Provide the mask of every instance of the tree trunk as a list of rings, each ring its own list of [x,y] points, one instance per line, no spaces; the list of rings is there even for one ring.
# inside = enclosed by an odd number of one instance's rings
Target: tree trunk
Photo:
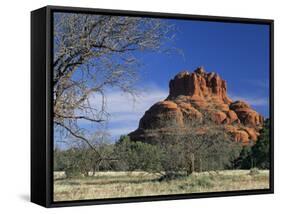
[[[190,172],[193,173],[194,171],[194,162],[195,158],[194,157],[194,153],[191,153],[190,156],[190,164],[191,162],[190,167]]]
[[[199,172],[202,172],[202,160],[203,159],[199,158]]]
[[[95,162],[93,166],[93,175],[91,176],[95,176],[95,174],[98,170],[99,172],[99,166],[101,162],[101,159],[100,159],[96,161]]]
[[[96,164],[94,164],[93,169],[92,167],[93,172],[92,176],[95,176],[96,170]]]

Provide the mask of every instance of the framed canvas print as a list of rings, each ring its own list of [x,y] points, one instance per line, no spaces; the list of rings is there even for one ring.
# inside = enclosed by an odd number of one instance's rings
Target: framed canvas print
[[[157,13],[152,12],[118,11],[112,10],[48,6],[31,12],[31,201],[46,207],[132,202],[242,195],[273,193],[273,20]]]

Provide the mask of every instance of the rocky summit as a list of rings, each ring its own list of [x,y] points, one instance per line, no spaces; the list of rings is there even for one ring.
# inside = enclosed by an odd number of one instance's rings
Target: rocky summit
[[[138,129],[129,134],[132,140],[137,140],[146,141],[148,137],[152,139],[162,133],[166,135],[170,133],[174,133],[175,128],[188,131],[189,123],[196,121],[200,122],[208,117],[209,122],[208,125],[210,129],[214,125],[222,125],[223,129],[232,137],[234,141],[246,144],[256,141],[263,123],[263,117],[249,106],[250,105],[241,100],[234,101],[229,98],[227,94],[227,83],[216,72],[206,72],[203,67],[199,67],[192,73],[185,71],[178,73],[169,83],[169,96],[164,100],[156,103],[148,109],[140,120]]]

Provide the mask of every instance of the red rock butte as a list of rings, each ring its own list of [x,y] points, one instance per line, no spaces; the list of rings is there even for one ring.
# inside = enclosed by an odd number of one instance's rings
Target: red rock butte
[[[138,140],[145,141],[148,136],[151,140],[160,133],[166,134],[173,133],[173,129],[180,129],[188,131],[188,125],[189,121],[202,121],[208,116],[211,123],[218,125],[222,125],[226,132],[232,137],[234,141],[246,144],[256,141],[263,123],[263,117],[249,106],[246,102],[240,100],[236,101],[232,101],[227,94],[227,86],[226,81],[221,78],[217,73],[213,72],[207,73],[202,66],[191,73],[184,71],[178,73],[169,83],[169,96],[164,100],[156,103],[146,111],[144,115],[140,120],[138,129],[129,134],[132,140]]]

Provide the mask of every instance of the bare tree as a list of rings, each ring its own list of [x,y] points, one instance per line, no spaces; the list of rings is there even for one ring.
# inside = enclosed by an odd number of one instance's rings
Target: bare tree
[[[136,92],[134,85],[137,78],[138,69],[140,64],[136,56],[136,52],[143,51],[159,51],[163,42],[169,38],[171,27],[167,26],[162,20],[152,18],[99,15],[80,14],[62,13],[54,13],[54,42],[53,77],[53,93],[54,123],[56,128],[63,132],[67,133],[78,140],[86,144],[95,151],[94,142],[89,139],[79,124],[79,121],[86,121],[96,124],[100,124],[107,121],[108,115],[106,108],[106,90],[109,88],[117,88],[122,91],[130,94],[134,96]],[[102,159],[97,150],[98,160]]]
[[[149,143],[158,145],[163,152],[165,153],[162,165],[167,177],[173,176],[179,172],[185,171],[187,175],[188,175],[195,171],[224,169],[223,168],[232,161],[232,156],[236,157],[239,153],[241,149],[241,144],[234,142],[230,135],[225,130],[224,124],[217,124],[212,121],[210,113],[206,112],[200,112],[204,115],[201,118],[185,120],[185,127],[180,127],[172,121],[166,120],[164,116],[158,121],[161,128],[157,129],[146,130],[144,134],[144,141]]]

